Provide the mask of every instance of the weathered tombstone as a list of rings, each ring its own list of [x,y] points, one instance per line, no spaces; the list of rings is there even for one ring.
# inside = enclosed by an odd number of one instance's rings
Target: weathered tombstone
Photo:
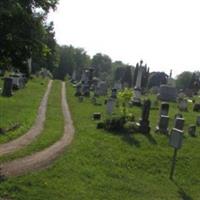
[[[200,112],[200,103],[195,103],[193,107],[193,111],[196,112]]]
[[[196,130],[196,126],[194,125],[190,125],[188,128],[188,134],[191,136],[196,137],[197,135]]]
[[[98,85],[99,89],[99,95],[102,96],[106,96],[107,94],[108,86],[107,88],[107,83],[104,81],[100,81]]]
[[[177,113],[176,115],[175,113],[174,120],[177,118],[183,118],[183,115],[181,113]]]
[[[110,116],[112,113],[114,108],[115,100],[113,98],[109,98],[106,105],[107,105],[107,112]]]
[[[149,115],[151,106],[151,102],[148,98],[148,100],[145,100],[142,108],[142,115],[138,125],[139,131],[140,132],[146,134],[148,134],[150,132],[149,119]]]
[[[163,102],[161,103],[160,112],[160,116],[163,115],[167,116],[169,111],[169,104],[165,102]]]
[[[176,158],[178,149],[180,149],[182,145],[183,137],[183,131],[175,128],[173,128],[170,135],[169,139],[169,143],[174,149],[174,153],[173,155],[171,168],[170,175],[170,179],[173,179],[173,176],[176,163]]]
[[[141,91],[142,77],[143,73],[142,60],[138,66],[139,66],[138,68],[138,72],[137,76],[136,83],[134,90],[133,99],[132,101],[133,105],[141,106]]]
[[[13,85],[13,79],[9,77],[5,77],[7,78],[4,78],[4,82],[2,96],[4,96],[9,97],[13,95],[12,91]]]
[[[95,113],[93,113],[93,120],[100,120],[101,118],[101,113],[97,112]]]
[[[88,96],[86,97],[90,96],[90,88],[88,83],[84,83],[82,86],[82,95],[84,96]]]
[[[122,85],[121,82],[117,82],[114,84],[114,88],[118,90],[118,91],[122,89]]]
[[[188,109],[188,103],[187,99],[180,99],[178,103],[178,107],[180,111],[187,111]]]
[[[169,140],[169,144],[176,149],[180,149],[182,145],[183,135],[183,131],[179,129],[173,128],[170,135]]]
[[[79,96],[79,98],[78,96],[79,102],[83,102],[84,97],[83,96]]]
[[[179,130],[183,130],[184,126],[184,120],[185,122],[184,118],[177,118],[175,119],[174,128]]]
[[[113,88],[111,92],[111,98],[112,98],[116,99],[117,97],[117,89]]]
[[[158,126],[156,128],[156,132],[165,133],[163,134],[168,134],[169,129],[168,131],[169,120],[169,116],[161,115],[159,121]]]
[[[176,101],[177,96],[177,92],[175,87],[168,85],[162,85],[161,84],[159,93],[158,98],[163,101],[168,101],[166,102],[171,101]]]
[[[75,96],[81,96],[82,92],[81,91],[81,85],[79,83],[76,87],[76,91]]]
[[[197,116],[196,123],[197,126],[200,126],[200,116]]]

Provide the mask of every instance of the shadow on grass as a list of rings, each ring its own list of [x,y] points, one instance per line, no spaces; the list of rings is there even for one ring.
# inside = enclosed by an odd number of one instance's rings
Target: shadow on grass
[[[181,188],[175,180],[172,180],[172,182],[176,185],[178,189],[178,193],[181,199],[184,200],[193,200],[193,198],[186,193],[183,189],[184,188]]]
[[[129,133],[123,133],[125,134],[121,135],[123,141],[127,142],[129,145],[133,146],[133,145],[137,147],[140,147],[140,142],[139,141],[135,139],[134,135]]]
[[[157,145],[157,142],[151,134],[143,134],[148,140],[151,144],[156,145]]]

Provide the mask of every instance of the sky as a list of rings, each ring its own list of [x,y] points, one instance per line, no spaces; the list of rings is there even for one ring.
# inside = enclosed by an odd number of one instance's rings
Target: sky
[[[120,60],[127,64],[134,65],[142,59],[146,65],[150,67],[150,71],[163,71],[169,74],[171,68],[173,71],[172,76],[174,77],[184,71],[195,71],[200,70],[200,11],[199,13],[200,4],[200,0],[83,0],[61,0],[56,11],[49,14],[48,20],[54,22],[56,41],[61,45],[72,45],[76,47],[84,48],[91,57],[97,53],[107,54],[113,61]]]

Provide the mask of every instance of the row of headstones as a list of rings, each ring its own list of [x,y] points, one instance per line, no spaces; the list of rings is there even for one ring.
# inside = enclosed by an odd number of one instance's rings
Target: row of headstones
[[[24,88],[26,83],[27,83],[27,79],[24,75],[24,74],[19,73],[17,74],[10,75],[10,77],[7,77],[3,78],[4,82],[3,87],[2,96],[6,96],[8,97],[13,95],[13,90],[20,89]]]
[[[169,104],[167,103],[162,103],[161,106],[160,112],[160,116],[159,120],[158,125],[156,128],[156,132],[162,132],[160,133],[168,134],[169,130],[168,128],[169,122],[169,118],[168,114],[169,110]],[[182,115],[183,114],[177,114],[175,115],[174,128],[179,130],[182,131],[183,131],[184,125],[184,121],[185,121]],[[196,125],[190,125],[188,129],[188,133],[192,136],[196,136],[196,126],[200,126],[200,116],[197,116],[196,123]]]

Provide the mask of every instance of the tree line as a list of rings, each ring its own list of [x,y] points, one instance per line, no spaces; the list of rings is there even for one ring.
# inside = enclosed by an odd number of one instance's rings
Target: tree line
[[[77,79],[79,79],[83,70],[88,67],[95,67],[95,76],[103,80],[110,82],[120,82],[127,85],[129,87],[133,86],[136,80],[137,66],[126,64],[121,61],[114,61],[107,55],[100,53],[98,53],[91,58],[84,49],[65,45],[62,46],[58,45],[55,39],[55,35],[53,22],[47,23],[47,16],[50,10],[55,10],[59,0],[0,0],[0,69],[2,70],[15,68],[24,73],[29,74],[30,70],[28,67],[28,60],[32,59],[32,74],[38,71],[42,68],[46,68],[53,74],[55,78],[64,79],[66,75],[72,75],[75,70],[76,72]],[[184,72],[176,77],[176,84],[179,89],[192,88],[200,88],[200,72]],[[168,75],[163,72],[154,72],[150,73],[145,70],[147,72],[143,78],[143,84],[149,87],[158,86],[167,82]]]

